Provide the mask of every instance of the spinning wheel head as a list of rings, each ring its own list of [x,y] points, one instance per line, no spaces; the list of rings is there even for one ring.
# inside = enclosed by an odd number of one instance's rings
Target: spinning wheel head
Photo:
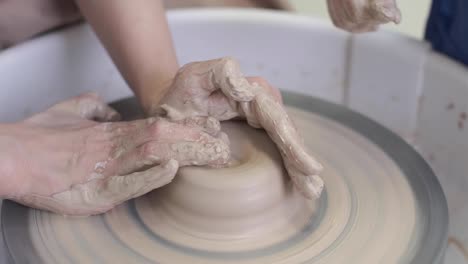
[[[192,167],[181,169],[173,183],[150,194],[122,205],[106,214],[89,218],[71,219],[40,211],[32,210],[7,201],[2,209],[2,229],[12,259],[18,263],[123,263],[221,263],[440,263],[444,252],[448,225],[446,201],[437,180],[424,160],[406,143],[388,130],[358,114],[336,105],[301,95],[285,94],[284,98],[290,115],[303,136],[307,147],[324,167],[322,175],[326,188],[319,200],[306,200],[294,189],[281,163],[281,156],[264,132],[236,122],[223,124],[223,130],[229,134],[236,162],[229,167],[213,169]],[[115,106],[123,113],[136,109],[128,100]]]

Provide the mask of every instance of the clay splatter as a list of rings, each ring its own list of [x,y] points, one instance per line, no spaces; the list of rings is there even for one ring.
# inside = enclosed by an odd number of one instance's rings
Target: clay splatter
[[[468,251],[465,247],[462,242],[453,237],[449,237],[448,240],[448,244],[451,245],[455,246],[463,255],[466,260],[468,260]]]
[[[461,112],[459,117],[461,121],[462,119],[463,121],[467,119],[467,115],[466,112]]]
[[[464,126],[464,123],[467,118],[467,116],[466,112],[461,112],[459,116],[458,122],[458,126],[459,130],[463,130]]]
[[[448,110],[453,110],[455,106],[454,103],[453,104],[452,102],[448,104],[446,108]]]

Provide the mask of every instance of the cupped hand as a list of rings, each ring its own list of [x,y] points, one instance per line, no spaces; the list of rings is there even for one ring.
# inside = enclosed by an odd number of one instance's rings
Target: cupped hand
[[[207,117],[192,117],[171,122],[162,118],[152,118],[128,122],[108,122],[118,119],[118,113],[101,101],[97,95],[90,93],[65,101],[10,127],[8,139],[10,148],[8,152],[13,158],[9,198],[30,206],[67,215],[88,215],[102,213],[129,199],[140,196],[171,181],[180,166],[193,165],[221,166],[229,160],[229,143],[225,134],[221,132],[219,123],[216,119]]]
[[[238,82],[240,86],[243,82],[248,82],[257,85],[273,96],[279,102],[283,102],[279,90],[270,85],[266,80],[260,77],[247,77],[230,75],[229,79],[225,79],[227,75],[226,63],[230,58],[225,58],[199,62],[195,62],[184,65],[177,73],[166,95],[163,99],[161,103],[154,105],[149,114],[154,115],[170,116],[174,120],[184,119],[188,116],[201,116],[205,117],[210,116],[215,118],[220,121],[229,120],[233,118],[242,116],[242,110],[238,101],[234,100],[230,96],[226,96],[226,91],[236,98],[235,94],[225,89],[227,82]]]
[[[377,30],[380,24],[384,24],[389,22],[400,23],[401,17],[401,13],[396,3],[396,0],[327,0],[329,14],[334,24],[338,27],[350,32],[356,32],[354,33],[374,31]]]

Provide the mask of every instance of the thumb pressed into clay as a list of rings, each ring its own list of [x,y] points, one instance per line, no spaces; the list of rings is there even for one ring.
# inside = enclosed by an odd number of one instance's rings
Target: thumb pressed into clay
[[[130,199],[141,196],[172,181],[177,172],[179,166],[177,160],[170,160],[165,163],[145,171],[137,172],[122,176],[114,176],[104,179],[95,179],[82,184],[75,185],[69,190],[55,194],[51,196],[27,195],[15,198],[14,200],[25,205],[40,209],[46,210],[63,215],[78,216],[88,216],[103,213],[111,209],[117,205]]]

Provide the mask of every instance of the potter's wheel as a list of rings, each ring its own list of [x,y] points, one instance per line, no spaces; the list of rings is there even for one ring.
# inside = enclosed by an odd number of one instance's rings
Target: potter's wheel
[[[224,131],[240,131],[232,135],[237,163],[228,169],[184,168],[173,183],[148,195],[128,202],[101,216],[77,219],[63,217],[27,208],[6,200],[2,209],[2,230],[11,260],[17,263],[216,263],[224,262],[241,263],[440,263],[445,249],[448,221],[446,201],[439,184],[429,167],[415,151],[398,137],[381,126],[340,106],[304,96],[285,94],[285,99],[289,112],[305,139],[306,146],[325,167],[323,177],[326,187],[321,199],[311,202],[303,199],[291,186],[278,161],[280,157],[262,131],[255,130],[239,123],[228,123],[223,126]],[[120,112],[127,113],[130,118],[135,115],[134,101],[125,100],[114,105]]]

